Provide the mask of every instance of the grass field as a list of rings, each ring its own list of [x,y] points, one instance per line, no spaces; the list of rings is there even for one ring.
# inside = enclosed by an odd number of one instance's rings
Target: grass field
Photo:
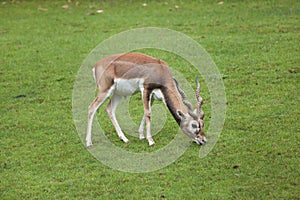
[[[0,105],[1,109],[0,128],[0,199],[154,199],[300,199],[300,173],[299,166],[300,128],[299,123],[300,43],[300,3],[295,1],[275,1],[226,1],[222,4],[217,1],[150,1],[143,5],[146,1],[58,1],[1,1],[0,10],[0,40],[1,46],[0,63]],[[213,58],[223,77],[227,100],[227,112],[225,125],[221,136],[213,150],[205,158],[199,159],[199,146],[192,144],[180,158],[170,165],[160,170],[148,173],[127,173],[114,170],[102,164],[88,152],[79,137],[74,125],[72,113],[72,92],[77,73],[83,61],[92,49],[103,40],[119,32],[142,27],[156,27],[169,28],[186,34],[201,44]],[[175,121],[168,115],[168,121],[160,133],[154,136],[157,143],[154,148],[149,148],[145,142],[129,136],[131,142],[125,145],[118,140],[113,127],[101,108],[98,115],[104,124],[109,137],[117,146],[137,152],[154,151],[167,143],[174,136],[177,129]],[[172,66],[178,70],[193,84],[194,74],[179,67],[184,61],[171,54],[158,50],[144,50],[144,52],[165,60]],[[131,108],[131,114],[138,121],[142,118],[138,96],[133,99],[139,106]],[[203,94],[206,101],[204,110],[209,114],[209,92],[204,89]],[[102,9],[103,13],[95,13]],[[209,116],[205,120],[209,124]]]

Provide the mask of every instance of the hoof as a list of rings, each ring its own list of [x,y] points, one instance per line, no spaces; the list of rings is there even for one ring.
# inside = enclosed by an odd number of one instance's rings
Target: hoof
[[[148,139],[149,146],[151,146],[155,145],[155,143],[153,139],[151,138]]]
[[[140,135],[139,138],[140,140],[144,140],[145,138],[145,136],[144,135]]]
[[[92,142],[90,141],[88,142],[86,142],[86,147],[89,148],[93,146]]]
[[[129,141],[126,137],[122,137],[120,138],[124,143],[128,143]]]

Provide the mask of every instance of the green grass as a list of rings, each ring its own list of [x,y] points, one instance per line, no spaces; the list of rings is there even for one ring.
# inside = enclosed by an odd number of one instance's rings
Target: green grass
[[[185,2],[181,1],[149,1],[146,7],[142,6],[145,1],[131,1],[127,3],[120,1],[81,1],[68,3],[67,1],[1,1],[0,12],[0,40],[1,46],[0,63],[0,104],[1,108],[0,133],[0,199],[93,199],[227,199],[300,199],[299,127],[300,37],[300,3],[295,1],[231,1],[219,6],[218,1]],[[98,43],[115,34],[129,29],[149,26],[168,28],[187,34],[201,44],[211,55],[224,77],[228,105],[225,125],[219,141],[207,157],[199,159],[199,146],[193,145],[176,161],[167,167],[154,172],[141,174],[119,172],[103,165],[88,152],[82,143],[75,128],[72,116],[72,91],[77,72],[83,60]],[[112,125],[107,120],[106,131],[112,134],[107,136],[118,146],[138,152],[155,150],[148,147],[147,143],[131,137],[131,144],[122,144],[117,138]],[[148,53],[164,60],[183,74],[192,83],[195,75],[191,71],[185,72],[179,65],[185,62],[173,55],[159,50],[143,50]],[[174,135],[166,135],[177,128],[174,121],[168,114],[168,121],[163,130],[154,137],[158,148],[166,144]],[[206,101],[205,112],[210,113],[210,100],[208,91],[203,92]],[[132,108],[132,114],[138,123],[140,116],[140,110]],[[104,13],[89,16],[85,14],[103,8]],[[99,118],[105,120],[105,113],[99,112]],[[69,10],[61,7],[66,4],[70,5]],[[27,96],[22,98],[13,98],[22,94]],[[37,10],[46,7],[47,11]],[[205,121],[209,123],[209,114]],[[133,101],[140,101],[136,96]]]

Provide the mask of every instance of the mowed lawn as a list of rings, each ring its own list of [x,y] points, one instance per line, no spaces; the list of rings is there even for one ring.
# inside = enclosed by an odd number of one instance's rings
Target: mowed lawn
[[[20,1],[0,1],[0,109],[0,199],[210,199],[300,199],[300,156],[299,95],[300,69],[300,3],[296,1],[184,1]],[[126,173],[112,169],[104,165],[89,153],[79,137],[73,121],[72,108],[72,92],[77,73],[83,61],[94,47],[104,40],[123,31],[144,27],[155,27],[168,28],[186,34],[204,47],[218,66],[226,89],[227,108],[225,125],[219,140],[211,152],[205,158],[199,158],[199,146],[192,144],[180,158],[165,168],[149,173]],[[164,146],[175,136],[177,129],[174,119],[168,113],[166,126],[153,139],[158,143],[151,149],[146,142],[130,136],[131,141],[126,145],[119,141],[112,125],[101,107],[98,117],[105,128],[109,138],[119,147],[136,152],[152,152]],[[186,63],[175,55],[159,50],[152,49],[143,51],[166,61],[183,75],[194,86],[195,74],[190,70],[185,70]],[[203,84],[204,110],[208,114],[205,119],[206,124],[210,122],[210,94],[201,78]],[[143,114],[139,95],[132,99],[140,106],[131,108],[131,114],[138,122]]]

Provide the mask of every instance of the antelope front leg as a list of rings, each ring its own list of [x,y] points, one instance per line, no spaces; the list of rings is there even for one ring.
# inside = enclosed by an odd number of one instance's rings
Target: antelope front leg
[[[151,146],[155,144],[155,143],[153,139],[152,140],[150,124],[151,122],[151,96],[149,91],[145,90],[144,91],[143,96],[144,112],[145,119],[146,123],[146,137],[148,141],[150,147]]]
[[[151,125],[150,127],[151,114],[149,111],[146,115],[146,130],[147,134],[146,132],[146,137],[148,141],[150,147],[151,146],[155,144],[155,143],[152,137],[151,132],[151,127],[150,129]]]
[[[141,140],[145,139],[144,132],[144,128],[146,117],[144,113],[138,132],[139,134],[139,139]]]

